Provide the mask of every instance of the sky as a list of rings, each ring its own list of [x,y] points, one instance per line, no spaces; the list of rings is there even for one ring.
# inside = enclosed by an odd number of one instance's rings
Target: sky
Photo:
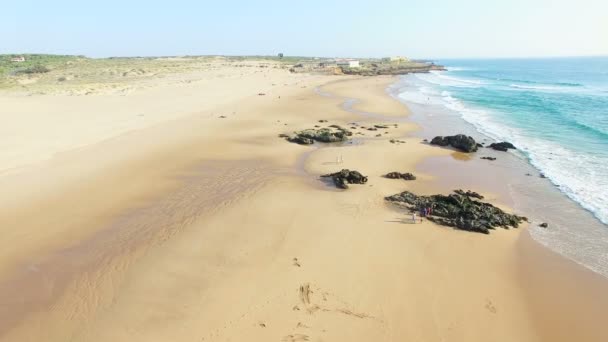
[[[233,0],[173,0],[169,1],[111,0],[0,0],[0,53],[44,53],[85,55],[91,57],[185,55],[275,55],[280,52],[294,56],[376,57],[402,55],[414,58],[474,58],[608,55],[608,0],[457,0],[388,0],[365,1],[325,0],[293,1],[259,0],[255,1]]]

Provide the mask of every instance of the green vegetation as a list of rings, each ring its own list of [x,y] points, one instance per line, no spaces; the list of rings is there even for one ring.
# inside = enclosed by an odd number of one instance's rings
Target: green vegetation
[[[0,77],[20,73],[25,74],[44,73],[56,68],[64,66],[67,62],[80,60],[86,58],[82,56],[52,55],[40,54],[26,54],[22,55],[0,55]],[[14,62],[10,59],[20,56],[26,57],[24,62]]]
[[[35,65],[33,66],[28,68],[15,70],[17,74],[37,74],[46,73],[50,71],[48,68],[42,65]]]
[[[394,64],[378,59],[359,59],[361,68],[352,68],[338,67],[333,58],[322,58],[285,55],[281,53],[273,56],[180,56],[88,58],[81,56],[34,54],[16,55],[0,55],[0,89],[10,89],[40,94],[45,93],[88,94],[105,91],[116,92],[127,91],[133,87],[133,83],[174,75],[214,69],[225,66],[232,66],[242,68],[267,68],[284,69],[293,72],[305,72],[329,74],[353,74],[362,75],[401,74],[409,72],[421,72],[432,70],[436,66],[412,61]],[[23,56],[25,61],[13,61],[12,59]]]

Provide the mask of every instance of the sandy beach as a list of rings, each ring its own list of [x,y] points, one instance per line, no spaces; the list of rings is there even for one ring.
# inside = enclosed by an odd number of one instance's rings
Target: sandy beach
[[[608,285],[606,279],[542,247],[530,238],[527,228],[497,230],[488,235],[451,229],[426,221],[413,224],[408,213],[387,204],[383,197],[407,190],[420,194],[444,193],[470,186],[457,177],[446,180],[440,169],[450,168],[463,154],[426,144],[412,133],[422,129],[407,119],[410,110],[385,91],[397,79],[392,76],[364,77],[292,73],[281,68],[261,67],[253,61],[247,68],[211,61],[208,70],[188,71],[135,84],[126,82],[116,91],[92,87],[91,94],[0,92],[0,107],[6,117],[0,130],[0,202],[0,341],[588,341],[607,341]],[[387,125],[391,128],[369,131],[359,128],[349,144],[300,146],[277,136],[317,125],[353,126]],[[369,177],[368,183],[342,191],[320,180],[318,175],[353,168]],[[487,176],[475,190],[508,211],[512,201]],[[441,160],[439,168],[427,167],[411,182],[382,178],[388,171],[413,172],[428,158]]]

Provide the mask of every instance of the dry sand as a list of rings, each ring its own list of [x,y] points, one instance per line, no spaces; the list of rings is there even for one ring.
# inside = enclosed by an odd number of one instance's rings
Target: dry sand
[[[243,75],[241,69],[220,66],[208,80],[154,84],[127,94],[101,94],[94,96],[30,96],[0,95],[0,104],[11,116],[12,133],[0,150],[2,192],[0,214],[0,341],[519,341],[605,341],[608,335],[600,319],[608,312],[605,281],[529,242],[525,229],[497,231],[488,236],[452,230],[429,223],[411,224],[409,216],[386,205],[382,197],[408,189],[423,193],[451,190],[423,173],[415,183],[380,178],[385,172],[414,170],[416,164],[428,156],[448,156],[453,152],[424,145],[406,134],[417,127],[400,119],[408,110],[383,91],[394,79],[389,77],[361,78],[291,74],[274,68]],[[286,143],[276,135],[314,126],[322,118],[345,126],[353,120],[365,126],[396,121],[400,127],[362,133],[352,145],[317,148]],[[317,180],[318,174],[354,167],[370,177],[369,183],[341,192]],[[387,116],[359,115],[344,110],[342,104],[348,98],[358,99],[352,109]],[[389,144],[391,137],[405,140],[404,144]]]

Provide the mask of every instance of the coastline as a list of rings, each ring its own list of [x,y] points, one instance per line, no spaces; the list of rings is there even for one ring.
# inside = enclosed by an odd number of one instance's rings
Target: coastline
[[[573,105],[582,98],[598,99],[597,94],[582,84],[586,76],[581,76],[580,89],[562,88],[533,87],[520,93],[520,88],[501,78],[494,79],[490,74],[497,71],[496,65],[480,62],[479,69],[475,68],[473,61],[458,61],[468,67],[455,67],[453,71],[428,75],[413,75],[404,77],[390,89],[391,94],[398,99],[406,100],[413,109],[412,119],[424,126],[425,130],[436,135],[450,135],[457,131],[473,137],[483,143],[498,141],[508,141],[515,144],[518,149],[508,153],[502,153],[483,148],[476,154],[498,159],[491,161],[471,161],[469,167],[457,164],[458,171],[442,174],[450,178],[459,178],[466,182],[464,175],[470,169],[483,168],[482,178],[490,178],[492,174],[506,183],[501,192],[508,195],[515,210],[523,212],[534,221],[530,231],[535,240],[566,257],[608,278],[608,258],[604,252],[608,246],[608,229],[601,219],[603,210],[593,203],[601,202],[603,192],[596,192],[595,188],[602,188],[607,178],[600,176],[606,171],[601,160],[603,152],[596,155],[584,144],[585,138],[578,132],[573,132],[571,138],[555,120],[553,129],[548,129],[542,121],[524,120],[525,116],[535,117],[534,109],[543,119],[542,113],[557,113],[564,118],[564,126],[572,122],[567,113],[593,112],[593,108],[586,110],[584,106]],[[582,146],[578,153],[585,161],[597,157],[591,166],[572,157],[572,150],[551,137],[562,137],[567,141],[578,141]],[[548,107],[541,111],[542,106],[533,104],[540,99],[545,99]],[[512,62],[529,72],[526,63]],[[542,222],[548,223],[550,230],[539,227]],[[593,176],[588,180],[583,177],[587,173]],[[597,151],[604,151],[599,141]],[[429,138],[433,136],[418,134],[422,138]],[[521,79],[528,72],[520,72]],[[501,62],[503,67],[511,62]],[[531,148],[530,141],[537,141]],[[520,94],[523,98],[521,102],[517,98]],[[542,78],[532,82],[543,82]],[[561,91],[562,97],[556,96]]]
[[[549,248],[543,240],[531,235],[544,229],[536,227],[527,227],[520,233],[517,241],[519,278],[528,301],[532,319],[538,327],[537,331],[541,340],[562,341],[580,340],[591,341],[601,341],[608,337],[608,329],[603,329],[600,317],[605,315],[603,308],[608,305],[608,283],[603,266],[591,262],[582,265],[577,254],[568,253],[562,254]],[[547,181],[522,175],[538,173],[534,167],[520,157],[511,154],[482,149],[471,158],[455,151],[448,157],[429,157],[417,165],[417,170],[435,175],[440,186],[431,184],[424,187],[437,189],[455,187],[471,188],[486,195],[487,199],[530,217],[537,224],[548,218],[563,225],[572,224],[603,228],[597,219]],[[472,130],[462,118],[446,115],[433,108],[409,104],[415,108],[412,112],[418,116],[412,120],[423,128],[414,134],[424,139],[436,135],[455,133],[455,129],[472,135],[479,141],[489,141],[487,136]],[[396,91],[403,79],[387,89],[388,95],[399,100]],[[500,160],[489,163],[476,158],[480,156],[493,156]],[[539,201],[554,203],[557,211],[547,210]],[[586,248],[592,248],[597,244],[587,240]],[[575,245],[572,252],[578,248],[583,249],[583,245]],[[429,125],[429,118],[437,122]],[[423,116],[427,121],[421,122]]]
[[[527,241],[527,228],[494,231],[490,236],[442,228],[427,221],[416,225],[406,224],[405,215],[385,205],[382,197],[408,189],[421,193],[446,192],[462,186],[452,180],[441,184],[437,166],[419,171],[419,165],[432,157],[454,162],[454,152],[422,144],[412,133],[421,127],[401,119],[411,112],[384,92],[396,78],[303,77],[270,72],[269,78],[284,77],[294,85],[275,88],[266,95],[234,99],[200,112],[65,153],[29,171],[1,179],[9,190],[5,195],[22,195],[0,215],[3,226],[20,227],[22,232],[3,231],[13,247],[4,242],[0,274],[3,303],[17,293],[22,294],[0,317],[5,324],[16,308],[27,310],[2,331],[1,340],[48,340],[117,341],[181,339],[186,340],[338,340],[513,341],[570,340],[584,336],[587,342],[607,337],[600,320],[606,309],[607,281]],[[297,146],[276,138],[277,134],[308,128],[321,119],[344,125],[354,121],[368,124],[398,121],[399,126],[378,139],[370,132],[356,144],[315,148]],[[317,180],[318,175],[346,167],[360,170],[370,177],[369,185],[354,186],[346,192],[335,191]],[[48,297],[35,298],[41,287],[27,293],[16,269],[35,277]],[[415,171],[420,180],[410,183],[380,178],[383,173],[395,171]],[[32,198],[41,182],[23,186],[42,172],[54,180],[42,195]],[[500,190],[481,189],[493,201],[509,206],[510,202]],[[343,110],[346,98],[358,99],[347,108],[374,116],[359,115]],[[64,265],[79,257],[71,275]],[[389,144],[389,138],[404,139],[404,145]],[[66,180],[58,176],[67,173],[75,178]],[[317,87],[332,96],[316,94]],[[338,155],[343,157],[344,165],[335,162]],[[569,322],[556,328],[553,321]],[[540,295],[548,285],[551,294]],[[582,312],[596,313],[592,319]],[[78,203],[87,197],[86,207]],[[255,94],[253,86],[244,90]]]

